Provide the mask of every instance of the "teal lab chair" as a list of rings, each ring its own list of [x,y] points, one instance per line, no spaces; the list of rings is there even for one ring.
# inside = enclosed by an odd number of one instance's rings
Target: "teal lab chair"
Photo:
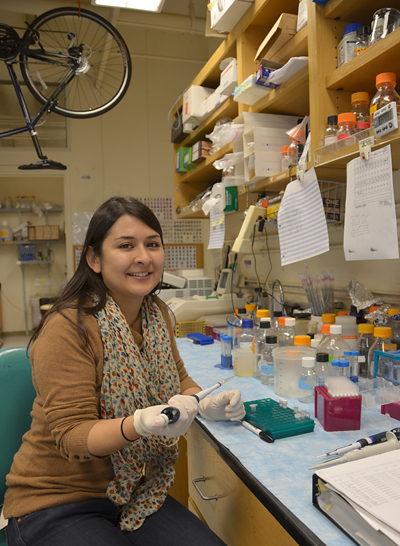
[[[0,506],[2,505],[6,488],[5,479],[10,469],[14,455],[20,447],[23,434],[30,428],[31,420],[30,414],[35,396],[35,392],[32,382],[31,364],[26,352],[26,347],[0,349],[0,437],[1,441],[0,456]],[[0,546],[7,546],[4,528],[0,533]]]

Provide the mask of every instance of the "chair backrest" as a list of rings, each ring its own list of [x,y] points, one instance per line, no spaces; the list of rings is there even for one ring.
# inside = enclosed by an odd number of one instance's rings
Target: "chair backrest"
[[[35,390],[32,383],[32,373],[30,360],[26,353],[26,347],[19,347],[0,350],[0,440],[1,444],[0,455],[0,505],[2,504],[5,491],[5,478],[10,469],[14,455],[20,447],[23,434],[30,428],[31,420],[30,414],[35,396]]]

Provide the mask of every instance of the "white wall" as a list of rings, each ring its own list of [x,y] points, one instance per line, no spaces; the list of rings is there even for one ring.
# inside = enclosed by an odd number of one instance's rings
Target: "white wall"
[[[221,40],[204,37],[204,20],[197,19],[193,21],[187,17],[168,15],[156,20],[140,12],[95,9],[114,23],[127,42],[132,61],[133,73],[130,88],[120,104],[105,115],[89,120],[67,120],[68,147],[63,149],[42,148],[45,155],[67,165],[67,171],[51,171],[63,193],[60,197],[65,207],[66,253],[57,254],[53,270],[53,293],[59,291],[66,263],[70,276],[73,270],[71,223],[73,212],[93,212],[99,204],[112,195],[174,197],[173,171],[174,163],[167,114],[174,102],[206,62]],[[15,264],[17,249],[0,253],[0,281],[2,288],[3,325],[5,332],[22,331],[24,327],[21,282],[21,272]],[[17,193],[20,182],[28,180],[33,193],[38,193],[39,180],[48,178],[48,172],[41,177],[39,172],[24,173],[22,178],[17,166],[37,160],[32,146],[19,148],[0,148],[0,203],[7,197],[10,183]],[[76,2],[36,1],[19,0],[0,7],[0,22],[21,25],[34,13],[39,14],[51,8],[69,4],[76,6]],[[27,280],[27,301],[37,290],[31,278]],[[1,76],[0,87],[7,84]],[[207,231],[205,222],[205,243],[207,240]],[[85,4],[86,9],[93,9],[90,5]]]

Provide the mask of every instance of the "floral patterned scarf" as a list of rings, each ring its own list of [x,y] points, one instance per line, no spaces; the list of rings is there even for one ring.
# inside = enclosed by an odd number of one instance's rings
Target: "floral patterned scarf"
[[[103,380],[100,402],[101,418],[106,419],[118,418],[132,415],[135,410],[167,402],[173,395],[180,392],[180,382],[176,364],[173,358],[167,326],[158,306],[151,296],[146,296],[143,302],[141,311],[143,347],[140,352],[131,331],[120,309],[113,299],[109,297],[105,306],[96,316],[101,332],[104,350]],[[174,478],[174,464],[178,454],[176,441],[162,436],[141,437],[117,452],[111,455],[115,476],[108,486],[107,495],[113,502],[121,507],[120,529],[132,531],[142,525],[146,517],[157,511],[162,506]]]

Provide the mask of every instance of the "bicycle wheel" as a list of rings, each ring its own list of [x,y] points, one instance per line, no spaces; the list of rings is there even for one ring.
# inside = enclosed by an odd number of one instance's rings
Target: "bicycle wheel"
[[[20,67],[23,78],[29,90],[40,103],[44,104],[55,95],[55,99],[51,106],[51,110],[63,116],[75,118],[89,118],[103,114],[118,104],[128,89],[131,76],[131,62],[129,52],[123,39],[117,30],[107,21],[91,11],[75,8],[58,8],[44,13],[33,21],[24,36],[29,52],[25,51],[20,55]]]

